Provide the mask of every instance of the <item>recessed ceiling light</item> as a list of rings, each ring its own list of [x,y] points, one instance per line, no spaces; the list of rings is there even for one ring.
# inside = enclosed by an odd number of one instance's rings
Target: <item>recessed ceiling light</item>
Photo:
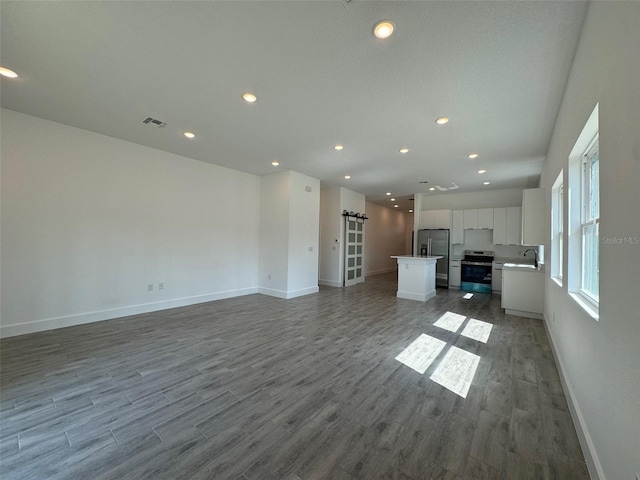
[[[405,147],[406,148],[401,148],[399,151],[399,152],[404,154],[409,152],[409,149]]]
[[[379,22],[374,26],[374,34],[377,38],[381,39],[385,39],[389,37],[394,31],[395,27],[392,21],[387,20],[383,20]]]
[[[480,155],[476,153],[470,153],[468,156],[469,159],[474,159],[478,157]]]
[[[398,208],[399,205],[395,204],[397,205],[394,205],[394,208]]]
[[[430,187],[429,189],[430,191],[434,191],[435,189],[435,187]]]
[[[386,195],[389,196],[391,195],[391,192],[387,192]]]
[[[274,166],[279,166],[279,162],[276,160],[275,160],[270,163]]]
[[[257,101],[257,97],[254,94],[250,93],[244,93],[242,97],[245,101],[249,103],[253,103]]]
[[[396,199],[395,198],[391,198],[390,201],[395,201]]]
[[[413,210],[411,209],[410,208],[409,213],[413,213]]]
[[[347,179],[351,179],[351,175],[345,175],[344,178]]]
[[[449,118],[447,117],[438,117],[435,122],[439,125],[443,125],[449,122]]]
[[[483,169],[479,170],[478,171],[479,174],[483,174],[486,173],[487,170]]]
[[[8,78],[17,78],[18,76],[18,74],[12,70],[9,69],[4,67],[0,67],[0,75],[4,76]]]
[[[190,132],[186,131],[188,132],[184,132],[183,135],[187,138],[192,139],[196,137],[196,135],[194,133]]]
[[[488,181],[483,182],[484,185],[488,185],[492,182]]]
[[[340,151],[344,149],[344,146],[340,144],[338,144],[334,146],[334,149],[338,151]]]

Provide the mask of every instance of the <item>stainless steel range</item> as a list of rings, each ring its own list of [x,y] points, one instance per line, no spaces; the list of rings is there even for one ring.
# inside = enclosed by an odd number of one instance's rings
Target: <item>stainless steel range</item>
[[[463,259],[461,262],[461,290],[474,292],[487,293],[491,293],[492,267],[492,262],[494,258],[494,252],[488,251],[465,250]]]

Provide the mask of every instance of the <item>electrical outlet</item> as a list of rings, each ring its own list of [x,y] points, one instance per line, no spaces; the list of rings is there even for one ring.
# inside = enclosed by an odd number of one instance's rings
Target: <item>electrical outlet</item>
[[[271,280],[271,274],[268,275],[268,280]]]
[[[148,284],[148,290],[149,292],[153,291],[153,284]]]
[[[161,290],[165,289],[164,288],[164,283],[159,283],[158,285],[158,289]]]
[[[313,250],[313,246],[309,246],[308,249],[309,252],[312,252]]]

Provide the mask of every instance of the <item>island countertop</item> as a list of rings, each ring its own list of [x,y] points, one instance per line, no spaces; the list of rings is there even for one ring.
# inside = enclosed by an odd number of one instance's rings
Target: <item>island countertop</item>
[[[435,261],[438,259],[443,258],[442,256],[428,256],[401,255],[397,256],[392,256],[389,258],[402,259],[408,259],[419,260],[421,259],[426,261],[430,260]]]

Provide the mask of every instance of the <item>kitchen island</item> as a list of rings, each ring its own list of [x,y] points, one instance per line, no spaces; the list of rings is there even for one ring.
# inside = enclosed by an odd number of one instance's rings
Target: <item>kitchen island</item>
[[[436,295],[436,264],[437,260],[444,257],[438,256],[391,256],[397,260],[398,268],[398,283],[397,298],[408,299],[425,302]]]

